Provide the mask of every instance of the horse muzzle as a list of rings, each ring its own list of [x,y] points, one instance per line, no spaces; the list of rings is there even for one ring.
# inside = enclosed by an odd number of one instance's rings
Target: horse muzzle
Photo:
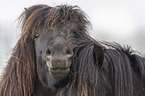
[[[69,73],[70,71],[70,67],[71,63],[70,62],[66,62],[68,61],[64,59],[52,59],[54,60],[46,61],[46,63],[49,69],[49,72],[52,78],[54,78],[56,80],[61,80],[65,78]]]
[[[66,68],[59,68],[55,69],[49,68],[49,72],[52,77],[56,80],[61,80],[65,78],[68,74],[70,70],[70,67]]]

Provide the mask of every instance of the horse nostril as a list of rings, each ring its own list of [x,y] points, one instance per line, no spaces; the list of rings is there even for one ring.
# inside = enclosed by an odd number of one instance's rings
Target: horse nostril
[[[51,55],[51,51],[48,49],[47,48],[46,55]]]
[[[66,55],[72,55],[73,52],[72,51],[70,48],[67,48],[66,51]]]
[[[67,50],[66,48],[66,55],[68,59],[72,59],[71,58],[73,55],[72,49],[71,51],[69,47]]]

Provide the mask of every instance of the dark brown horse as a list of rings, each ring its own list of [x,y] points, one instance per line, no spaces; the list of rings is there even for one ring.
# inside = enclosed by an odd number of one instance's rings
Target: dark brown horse
[[[133,53],[133,51],[129,48],[124,48],[117,44],[112,43],[98,42],[93,39],[88,35],[87,30],[87,26],[90,24],[86,17],[84,13],[81,9],[76,6],[70,6],[64,5],[52,7],[45,5],[35,5],[25,10],[20,17],[20,21],[22,21],[22,32],[21,37],[15,47],[3,74],[0,83],[0,96],[145,96],[145,58],[139,56]]]

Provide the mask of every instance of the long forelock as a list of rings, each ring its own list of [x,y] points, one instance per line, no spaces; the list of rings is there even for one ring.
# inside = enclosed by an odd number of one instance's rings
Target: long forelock
[[[74,27],[70,24],[77,24],[78,30],[86,32],[88,26],[90,23],[87,18],[85,14],[79,7],[75,6],[70,6],[64,5],[53,7],[52,7],[45,5],[37,5],[29,8],[24,11],[20,18],[21,22],[23,19],[22,25],[22,29],[23,33],[22,34],[29,34],[33,35],[38,29],[38,28],[43,27],[45,29],[55,29],[62,25],[69,27]]]

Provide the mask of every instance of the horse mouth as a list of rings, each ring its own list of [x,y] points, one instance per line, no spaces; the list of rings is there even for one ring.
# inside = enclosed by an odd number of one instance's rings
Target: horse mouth
[[[57,80],[61,80],[65,78],[68,74],[70,70],[70,67],[66,67],[68,68],[49,68],[49,72],[52,77]]]

